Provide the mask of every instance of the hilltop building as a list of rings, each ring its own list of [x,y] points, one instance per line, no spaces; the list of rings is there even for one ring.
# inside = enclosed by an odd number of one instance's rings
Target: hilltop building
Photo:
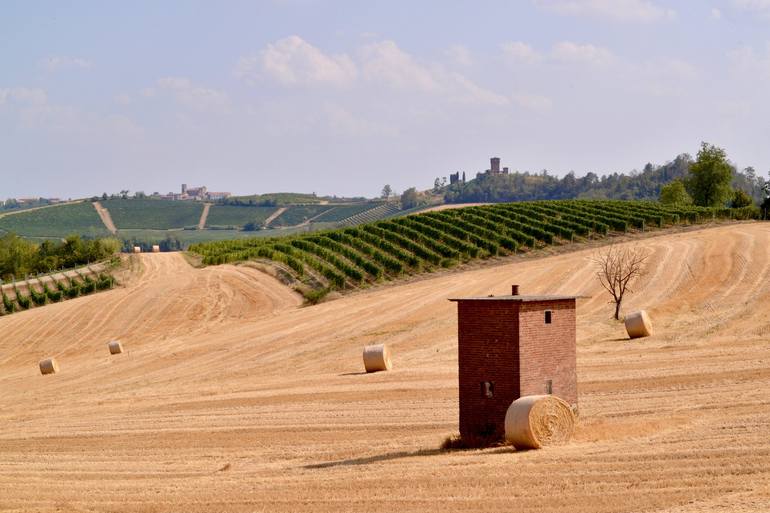
[[[503,167],[501,171],[500,166],[500,157],[490,157],[490,169],[486,170],[486,174],[492,175],[509,174],[509,167]]]
[[[220,192],[208,191],[207,186],[194,187],[190,187],[186,184],[181,184],[181,193],[175,193],[169,192],[168,194],[160,196],[162,199],[179,200],[212,201],[220,200],[231,196],[231,192]]]

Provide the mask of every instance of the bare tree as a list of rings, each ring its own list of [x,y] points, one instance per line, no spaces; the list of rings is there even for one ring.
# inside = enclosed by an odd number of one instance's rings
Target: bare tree
[[[647,257],[640,247],[623,247],[609,246],[606,250],[597,254],[593,259],[597,269],[597,276],[601,284],[612,296],[615,303],[615,311],[614,318],[619,320],[621,305],[625,294],[633,291],[628,287],[632,281],[643,274],[643,263]]]

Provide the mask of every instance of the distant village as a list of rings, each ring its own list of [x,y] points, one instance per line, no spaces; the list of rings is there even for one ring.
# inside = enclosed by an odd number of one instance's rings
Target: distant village
[[[168,194],[162,195],[155,193],[151,196],[161,199],[174,200],[179,200],[183,201],[187,200],[200,201],[215,201],[224,199],[231,196],[231,192],[220,192],[208,191],[206,186],[194,187],[188,187],[187,184],[182,184],[180,193],[169,192]]]
[[[229,197],[233,194],[229,192],[222,192],[208,191],[207,186],[193,187],[188,187],[187,184],[182,184],[180,193],[170,192],[166,194],[162,194],[155,192],[149,195],[139,191],[136,192],[131,196],[138,199],[141,198],[160,199],[182,201],[218,201]],[[6,210],[21,209],[51,205],[69,201],[70,200],[53,197],[49,198],[39,197],[26,197],[24,198],[9,198],[5,200],[0,200],[0,209]],[[126,200],[129,196],[129,190],[124,190],[117,194],[113,194],[109,195],[105,193],[101,196],[94,196],[92,200],[101,200],[122,198]]]

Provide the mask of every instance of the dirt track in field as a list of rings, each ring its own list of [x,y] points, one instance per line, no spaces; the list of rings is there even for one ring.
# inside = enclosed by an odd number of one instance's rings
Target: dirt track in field
[[[309,511],[367,511],[712,512],[770,511],[770,224],[749,223],[650,238],[638,242],[650,252],[646,273],[625,309],[648,308],[657,329],[655,337],[633,342],[625,340],[623,327],[607,319],[612,312],[588,262],[593,250],[527,260],[372,290],[313,307],[298,308],[299,299],[279,283],[253,269],[229,266],[193,270],[178,253],[138,255],[142,266],[124,288],[0,318],[0,511]],[[578,365],[581,420],[571,445],[521,453],[505,448],[445,453],[436,450],[443,438],[457,431],[456,368],[456,307],[447,297],[508,293],[511,283],[520,283],[523,293],[573,293],[593,296],[578,305]],[[394,371],[370,375],[362,374],[361,347],[376,340],[390,343],[394,352]],[[45,355],[59,358],[61,374],[42,377],[36,362]],[[121,338],[128,353],[110,358],[105,342]]]
[[[117,233],[117,229],[111,217],[111,215],[107,208],[102,206],[100,202],[96,201],[92,203],[96,211],[99,216],[105,227],[109,232],[113,234]]]

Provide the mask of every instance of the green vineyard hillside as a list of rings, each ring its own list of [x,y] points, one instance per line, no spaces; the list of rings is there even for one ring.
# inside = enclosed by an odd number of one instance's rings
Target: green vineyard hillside
[[[669,207],[653,202],[634,201],[564,200],[509,203],[436,211],[365,224],[354,227],[278,238],[258,238],[195,244],[189,250],[201,256],[204,264],[213,265],[250,260],[263,260],[282,268],[305,286],[299,288],[311,302],[330,291],[356,288],[377,282],[454,266],[472,260],[533,250],[548,245],[569,243],[587,238],[604,237],[613,232],[641,231],[675,225],[700,223],[721,219],[746,219],[757,217],[756,209],[719,209],[700,207]]]

